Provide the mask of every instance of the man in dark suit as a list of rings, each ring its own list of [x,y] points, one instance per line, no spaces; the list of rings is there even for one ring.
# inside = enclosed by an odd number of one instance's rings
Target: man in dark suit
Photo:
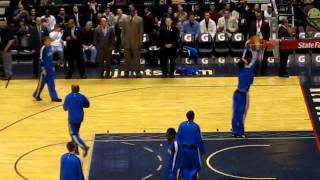
[[[39,64],[40,50],[43,44],[42,41],[43,37],[48,36],[49,36],[49,30],[43,25],[42,20],[40,17],[37,17],[35,23],[36,23],[34,27],[31,28],[31,46],[33,55],[32,59],[33,67],[33,78],[38,78],[39,68]]]
[[[77,5],[74,5],[73,8],[73,12],[71,16],[71,19],[74,19],[76,27],[83,27],[85,22],[85,20],[82,14],[79,13],[79,9]]]
[[[161,62],[163,77],[167,77],[168,73],[168,61],[170,58],[170,70],[169,75],[170,77],[174,77],[175,65],[176,54],[178,46],[179,34],[179,30],[174,26],[172,26],[172,20],[168,15],[165,20],[165,26],[162,26],[160,30],[160,36],[159,38],[161,46]]]
[[[73,19],[69,19],[68,22],[68,28],[64,31],[63,40],[67,41],[68,67],[68,73],[66,77],[68,79],[72,78],[74,67],[75,62],[77,62],[77,65],[79,69],[80,76],[82,79],[85,78],[85,71],[84,64],[82,56],[82,45],[81,38],[82,32],[80,28],[76,27],[75,22]]]
[[[262,18],[262,14],[260,10],[259,12],[256,12],[256,20],[251,22],[251,24],[249,32],[249,37],[253,36],[254,35],[258,35],[260,38],[261,39],[268,41],[270,37],[270,29],[269,24],[265,22]],[[261,75],[265,75],[267,67],[267,61],[268,57],[266,53],[266,48],[264,51],[263,59],[261,63],[260,73]]]
[[[281,50],[280,48],[280,59],[279,76],[282,77],[289,77],[287,70],[287,65],[288,57],[290,53],[290,50]],[[281,24],[278,30],[278,38],[284,40],[282,39],[291,38],[292,36],[293,31],[289,25],[287,18],[285,18],[281,20]]]
[[[125,77],[129,77],[129,70],[135,71],[137,79],[141,77],[140,66],[140,56],[141,58],[140,49],[141,48],[143,41],[143,35],[144,31],[143,26],[143,22],[142,18],[136,15],[136,10],[134,6],[133,5],[129,5],[129,9],[130,15],[124,20],[122,32],[122,42],[124,49],[124,55],[125,63],[124,61],[125,73]]]
[[[110,71],[111,73],[111,59],[112,51],[115,40],[115,32],[113,27],[109,26],[108,19],[106,18],[101,18],[100,25],[95,29],[94,36],[94,43],[97,48],[98,54],[98,61],[101,68],[101,78],[105,77],[104,76],[104,74],[106,78],[111,78]]]

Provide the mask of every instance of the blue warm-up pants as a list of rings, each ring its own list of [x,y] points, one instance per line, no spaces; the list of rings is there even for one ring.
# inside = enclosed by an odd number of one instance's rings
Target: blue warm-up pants
[[[73,124],[69,123],[69,132],[73,142],[75,142],[80,148],[84,150],[88,147],[82,139],[80,138],[79,131],[81,124]]]
[[[40,95],[45,85],[46,84],[47,84],[50,96],[52,100],[57,99],[58,99],[58,96],[55,89],[54,74],[55,73],[47,72],[47,74],[45,75],[42,73],[41,73],[37,87],[37,88],[34,94],[36,98],[37,97],[40,97]]]
[[[200,153],[197,147],[192,147],[182,146],[180,153],[180,159],[181,157],[178,167],[179,165],[178,175],[181,180],[194,180],[198,178],[198,174],[201,168],[201,160]]]
[[[233,100],[233,108],[232,127],[232,131],[233,135],[244,135],[244,123],[247,111],[249,104],[249,97],[248,93],[238,91],[237,89],[234,93]]]

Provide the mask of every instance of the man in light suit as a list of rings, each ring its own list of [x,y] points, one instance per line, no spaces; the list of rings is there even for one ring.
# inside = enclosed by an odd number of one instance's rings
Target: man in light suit
[[[230,16],[230,12],[227,10],[224,11],[224,16],[220,18],[219,18],[217,26],[217,30],[220,32],[226,32],[229,36],[233,35],[230,33],[234,33],[238,31],[238,24],[236,19],[232,16]]]
[[[125,61],[124,63],[125,73],[125,77],[129,77],[129,70],[135,71],[137,79],[141,77],[140,66],[140,56],[141,58],[140,49],[141,48],[143,41],[143,32],[144,34],[143,26],[143,22],[142,18],[137,15],[136,14],[136,10],[134,6],[133,5],[129,5],[129,11],[130,15],[124,20],[122,32],[122,42],[124,49],[124,57]]]
[[[115,40],[115,32],[113,27],[109,26],[108,19],[106,18],[101,18],[100,22],[100,26],[99,26],[95,29],[94,36],[94,43],[97,48],[98,54],[98,61],[101,68],[101,77],[102,79],[105,75],[106,78],[111,78],[112,76],[110,75],[111,67],[111,61],[112,51]]]
[[[208,33],[210,34],[213,39],[216,32],[216,24],[212,19],[211,21],[209,12],[206,12],[205,15],[205,19],[203,19],[200,23],[200,32],[203,33]]]

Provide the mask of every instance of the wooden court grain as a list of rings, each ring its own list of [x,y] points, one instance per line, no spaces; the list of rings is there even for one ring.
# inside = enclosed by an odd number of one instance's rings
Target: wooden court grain
[[[92,140],[95,133],[122,133],[159,132],[163,132],[169,127],[177,127],[180,122],[185,119],[185,112],[193,108],[196,114],[196,120],[204,131],[230,131],[230,124],[232,112],[232,96],[237,84],[237,78],[177,78],[173,79],[149,78],[147,79],[121,79],[99,80],[56,80],[56,89],[59,96],[63,98],[70,90],[70,85],[77,82],[80,86],[82,92],[90,98],[91,106],[85,113],[85,120],[80,131],[81,136],[87,140]],[[70,141],[67,125],[67,113],[62,110],[61,103],[51,103],[46,86],[42,95],[43,102],[33,101],[32,94],[37,85],[37,80],[13,80],[7,89],[4,88],[6,82],[0,82],[0,130],[0,179],[7,180],[21,179],[14,170],[14,165],[17,159],[26,152],[47,145]],[[310,122],[297,77],[284,78],[272,77],[258,78],[250,89],[250,106],[246,121],[246,131],[288,131],[311,130]],[[61,154],[66,152],[65,145],[60,144],[47,147],[31,153],[21,159],[17,167],[18,171],[24,176],[31,180],[59,179],[59,162]],[[84,160],[84,168],[87,175],[89,161],[89,157]],[[3,128],[19,120],[22,120],[7,128]]]

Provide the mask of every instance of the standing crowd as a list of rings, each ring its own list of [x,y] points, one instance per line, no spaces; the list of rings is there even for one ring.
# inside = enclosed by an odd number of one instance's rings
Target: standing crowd
[[[100,78],[112,78],[112,63],[121,63],[113,61],[112,55],[124,53],[124,65],[125,77],[134,76],[140,78],[140,58],[145,34],[148,38],[150,47],[159,47],[161,64],[164,77],[173,76],[175,69],[175,61],[179,47],[179,41],[183,34],[190,33],[197,39],[201,33],[207,33],[214,37],[217,32],[224,32],[231,36],[234,33],[242,33],[245,37],[257,35],[264,40],[270,40],[270,28],[273,12],[271,4],[263,11],[260,4],[247,4],[246,0],[241,0],[237,3],[219,3],[201,6],[197,3],[191,6],[175,5],[168,5],[163,11],[150,7],[145,7],[143,11],[139,11],[131,4],[128,8],[128,14],[123,13],[125,9],[118,8],[115,15],[110,6],[103,7],[94,0],[90,0],[83,6],[73,5],[70,13],[66,7],[60,7],[57,14],[53,14],[49,9],[45,9],[44,14],[40,13],[41,9],[30,5],[25,9],[23,3],[18,5],[17,9],[13,11],[13,16],[11,20],[1,19],[0,29],[2,38],[0,52],[5,68],[5,74],[7,78],[12,76],[12,69],[10,51],[15,45],[20,49],[27,49],[32,52],[33,68],[33,77],[38,78],[39,71],[40,50],[43,44],[43,37],[50,36],[54,58],[60,66],[69,68],[65,78],[71,78],[76,64],[81,78],[86,78],[86,69],[92,64],[98,64],[100,68]],[[294,33],[285,17],[280,25],[279,38],[291,37]],[[285,59],[289,53],[280,53],[281,61],[280,76],[287,76]],[[261,67],[261,74],[265,75],[267,67],[267,59],[269,55],[265,52]],[[153,57],[147,59],[152,65]],[[167,66],[170,59],[170,67]]]

